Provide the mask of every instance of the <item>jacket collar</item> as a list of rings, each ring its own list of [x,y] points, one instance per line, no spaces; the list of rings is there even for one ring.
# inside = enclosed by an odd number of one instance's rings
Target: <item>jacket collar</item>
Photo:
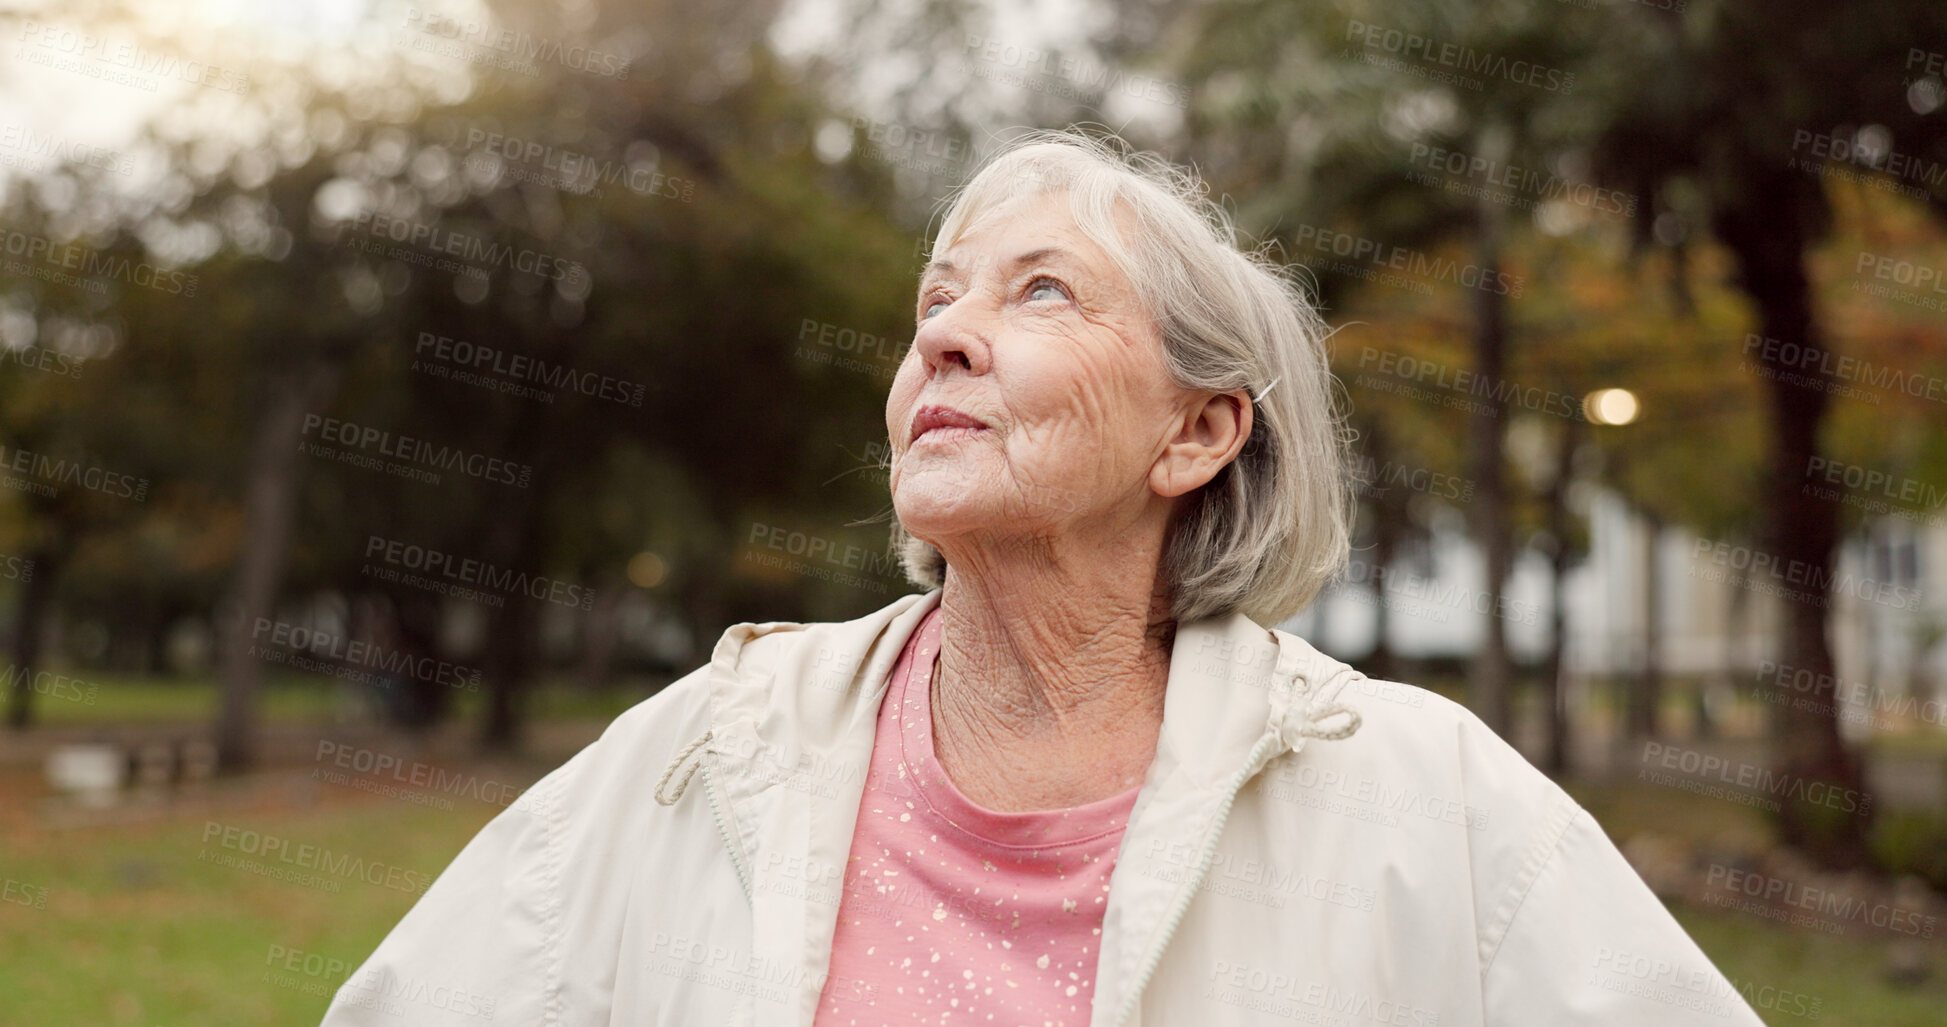
[[[713,653],[709,683],[710,728],[705,738],[733,835],[749,868],[757,937],[773,958],[802,966],[807,985],[796,1008],[777,1008],[758,1023],[809,1025],[829,958],[840,890],[870,759],[878,712],[893,665],[920,621],[941,599],[939,590],[904,597],[857,620],[831,624],[740,624],[727,631]],[[1212,851],[1236,793],[1272,759],[1315,738],[1341,739],[1358,729],[1359,715],[1334,700],[1357,672],[1286,632],[1267,629],[1238,613],[1179,625],[1173,648],[1158,748],[1128,822],[1111,884],[1098,967],[1093,1027],[1125,1023],[1163,945],[1208,865],[1207,855],[1190,876],[1159,873],[1142,863],[1154,840],[1203,842]],[[758,640],[784,632],[801,633],[791,645],[763,645]],[[672,773],[691,756],[687,749],[670,766]]]
[[[941,592],[908,595],[854,621],[828,624],[740,623],[725,632],[712,654],[709,705],[715,735],[743,739],[745,752],[761,748],[795,766],[803,759],[842,754],[863,741],[867,758],[879,704],[898,656],[924,616],[940,604]],[[1362,675],[1287,632],[1264,628],[1240,613],[1181,624],[1173,645],[1158,758],[1167,756],[1201,787],[1229,781],[1237,762],[1267,731],[1278,734],[1290,749],[1300,737],[1333,737],[1350,716],[1349,732],[1356,729],[1357,715],[1332,702],[1345,683]],[[800,645],[767,647],[751,645],[754,640],[785,632],[803,633]]]

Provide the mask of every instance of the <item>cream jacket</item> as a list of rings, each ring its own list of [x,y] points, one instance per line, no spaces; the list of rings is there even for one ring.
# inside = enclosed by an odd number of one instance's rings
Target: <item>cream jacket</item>
[[[1350,1027],[1557,1027],[1587,1024],[1757,1027],[1762,1023],[1660,904],[1585,810],[1463,708],[1414,686],[1368,679],[1292,635],[1236,615],[1181,625],[1174,644],[1159,743],[1122,840],[1108,895],[1090,1027],[1326,1024]],[[850,622],[737,624],[724,634],[709,663],[621,715],[600,738],[534,786],[471,841],[335,997],[324,1026],[463,1024],[809,1027],[820,995],[878,711],[896,655],[939,594],[936,589]]]

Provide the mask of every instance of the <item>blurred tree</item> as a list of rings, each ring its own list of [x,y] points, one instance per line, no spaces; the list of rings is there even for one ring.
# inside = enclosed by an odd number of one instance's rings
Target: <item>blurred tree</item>
[[[1428,251],[1445,239],[1465,239],[1471,251],[1454,261],[1469,311],[1467,368],[1486,386],[1469,400],[1467,475],[1475,491],[1466,511],[1485,565],[1483,636],[1470,669],[1469,703],[1486,723],[1505,735],[1511,729],[1513,668],[1508,653],[1503,589],[1514,553],[1512,498],[1504,475],[1510,342],[1508,302],[1518,291],[1505,267],[1510,205],[1490,177],[1513,167],[1554,168],[1577,141],[1569,127],[1587,104],[1568,71],[1599,39],[1594,24],[1530,6],[1499,5],[1485,12],[1403,0],[1306,6],[1274,0],[1210,6],[1176,5],[1171,43],[1163,46],[1200,102],[1184,125],[1185,151],[1207,165],[1220,187],[1251,199],[1239,208],[1250,224],[1268,229],[1300,260],[1330,253],[1358,279],[1384,279],[1396,256],[1412,267],[1430,264]],[[1452,51],[1481,58],[1479,76],[1457,75],[1433,55]],[[1452,179],[1443,168],[1448,155],[1475,176]],[[1319,246],[1349,237],[1350,251]],[[1335,288],[1327,285],[1320,297],[1329,305]]]
[[[1628,52],[1611,52],[1609,77],[1631,82],[1603,115],[1596,163],[1607,179],[1657,201],[1640,209],[1642,234],[1649,236],[1659,223],[1707,227],[1735,258],[1735,280],[1754,306],[1759,357],[1769,401],[1771,441],[1762,546],[1779,567],[1789,568],[1803,598],[1786,599],[1779,664],[1828,682],[1835,678],[1827,624],[1839,522],[1836,508],[1803,490],[1805,470],[1818,456],[1835,377],[1807,275],[1807,252],[1831,225],[1822,176],[1854,154],[1875,165],[1898,152],[1906,169],[1947,166],[1947,124],[1939,115],[1939,77],[1909,82],[1904,70],[1915,42],[1938,34],[1939,7],[1923,0],[1877,0],[1867,8],[1791,7],[1737,0],[1717,0],[1653,18],[1655,33]],[[1865,781],[1859,757],[1839,737],[1838,704],[1828,688],[1818,704],[1773,704],[1779,769],[1787,779],[1861,792]],[[1829,866],[1868,864],[1868,812],[1838,811],[1805,798],[1801,788],[1785,798],[1781,819],[1785,839]],[[1936,215],[1947,198],[1947,183],[1936,173],[1924,186]]]
[[[200,279],[196,295],[104,304],[127,338],[84,377],[102,403],[145,395],[114,369],[150,363],[168,369],[156,388],[200,397],[194,416],[134,403],[104,425],[105,460],[145,468],[149,448],[182,454],[158,471],[169,512],[239,526],[231,582],[220,605],[210,579],[201,584],[204,608],[216,604],[222,629],[223,710],[217,719],[226,769],[254,760],[255,700],[265,663],[252,635],[267,620],[317,606],[355,610],[352,626],[413,655],[458,656],[440,628],[464,602],[364,572],[372,539],[395,540],[576,587],[598,578],[615,586],[682,594],[665,605],[696,637],[714,637],[728,619],[777,619],[781,602],[851,616],[884,598],[814,579],[749,573],[743,543],[786,511],[793,524],[849,541],[855,533],[835,526],[879,509],[885,494],[871,477],[847,474],[882,440],[886,374],[908,320],[915,262],[910,236],[886,215],[892,188],[882,166],[830,162],[813,135],[833,118],[768,55],[766,14],[713,8],[580,8],[566,27],[537,6],[505,4],[505,23],[540,39],[574,36],[628,63],[598,70],[539,60],[523,71],[469,67],[413,48],[372,56],[357,65],[366,77],[331,79],[253,63],[266,87],[245,97],[209,91],[187,98],[136,147],[155,155],[163,182],[137,194],[81,167],[56,171],[73,190],[12,196],[8,224],[54,220],[63,209],[101,211],[87,231],[138,256],[185,236],[200,244],[171,258]],[[586,617],[513,591],[487,610],[477,658],[488,700],[482,740],[490,747],[517,745],[544,613]],[[368,468],[324,452],[319,427],[327,419],[487,457],[524,470],[524,485],[449,469],[432,482]],[[489,262],[480,273],[432,267],[445,245],[426,240],[477,240],[588,272],[555,276]],[[400,718],[422,729],[445,707],[444,685],[406,674]],[[24,531],[45,531],[48,519],[102,547],[108,540],[74,516],[23,509]],[[870,359],[839,361],[831,326],[880,341]],[[654,550],[669,572],[621,586],[623,564]],[[0,296],[40,320],[55,316],[47,289]],[[435,352],[441,340],[465,343],[492,365],[464,365]],[[23,381],[30,396],[50,400],[58,387]]]

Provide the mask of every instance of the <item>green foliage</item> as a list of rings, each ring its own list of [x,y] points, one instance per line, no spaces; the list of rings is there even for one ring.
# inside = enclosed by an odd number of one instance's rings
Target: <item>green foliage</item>
[[[1917,876],[1937,890],[1947,891],[1947,816],[1938,811],[1926,812],[1886,811],[1876,821],[1871,841],[1876,858],[1889,874]]]

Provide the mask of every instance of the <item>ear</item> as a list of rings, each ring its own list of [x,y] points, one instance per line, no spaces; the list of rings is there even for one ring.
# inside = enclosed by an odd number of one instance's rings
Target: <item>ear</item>
[[[1153,491],[1163,497],[1175,497],[1191,492],[1212,480],[1222,468],[1234,460],[1249,437],[1253,422],[1253,406],[1246,390],[1208,394],[1191,404],[1184,412],[1177,431],[1151,469],[1149,483]]]

